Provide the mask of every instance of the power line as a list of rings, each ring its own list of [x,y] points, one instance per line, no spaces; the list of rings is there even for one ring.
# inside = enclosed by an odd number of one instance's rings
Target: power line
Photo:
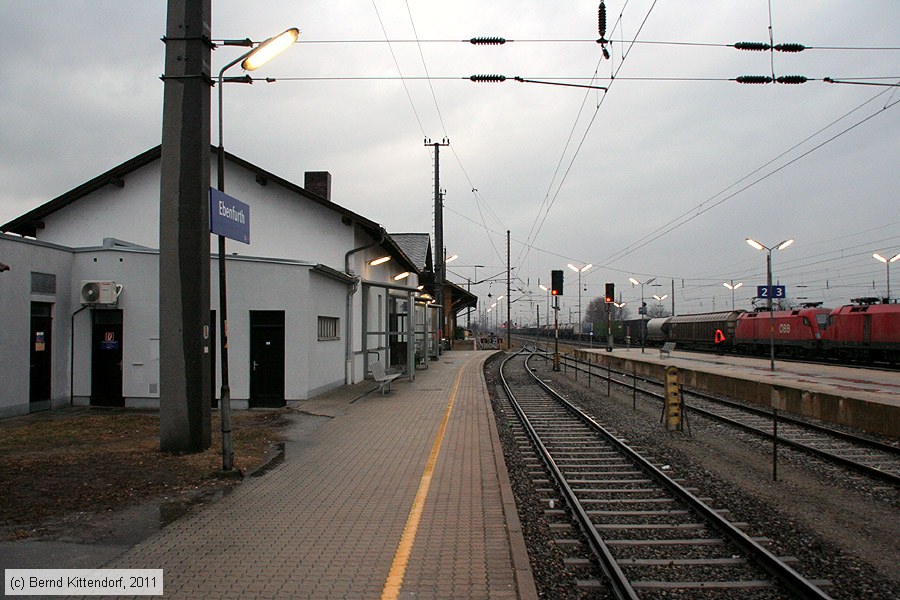
[[[740,184],[840,121],[881,96],[886,92],[881,92],[795,145],[764,164],[721,191],[688,210],[641,238],[635,243],[613,254],[603,261],[600,266],[604,266],[655,241],[712,209],[737,196],[743,192],[777,173],[873,118],[881,114],[889,108],[895,106],[899,101],[888,104],[796,157],[755,179],[746,185],[727,195],[709,206],[704,206],[718,196]]]
[[[474,37],[467,39],[350,39],[317,40],[305,39],[297,40],[297,44],[311,45],[322,44],[404,44],[408,43],[421,44],[477,44],[472,40],[487,39],[503,40],[497,44],[478,44],[480,45],[530,44],[598,44],[598,39],[592,38],[527,38],[509,39],[500,37],[490,38],[480,38]],[[639,45],[658,45],[692,47],[740,48],[739,46],[748,42],[725,43],[721,42],[698,42],[663,40],[649,40],[609,38],[606,42],[613,43]],[[803,50],[843,51],[899,51],[900,47],[888,46],[848,46],[804,45]]]

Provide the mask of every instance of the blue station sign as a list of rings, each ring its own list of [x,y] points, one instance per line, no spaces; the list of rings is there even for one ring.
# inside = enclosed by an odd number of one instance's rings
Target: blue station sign
[[[757,298],[771,298],[775,299],[786,298],[786,287],[779,285],[771,286],[771,291],[769,287],[770,286],[762,285],[757,287]]]
[[[250,244],[250,206],[214,188],[210,188],[209,198],[210,218],[210,232],[246,244]]]

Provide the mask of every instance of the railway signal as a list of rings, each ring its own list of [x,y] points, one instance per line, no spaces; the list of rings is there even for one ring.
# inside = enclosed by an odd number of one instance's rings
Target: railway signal
[[[605,283],[605,303],[609,304],[614,302],[614,283]]]
[[[563,288],[564,272],[561,270],[551,270],[551,294],[554,296],[559,296],[563,295]]]

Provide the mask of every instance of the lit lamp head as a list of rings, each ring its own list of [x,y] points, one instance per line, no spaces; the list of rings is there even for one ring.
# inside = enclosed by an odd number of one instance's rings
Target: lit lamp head
[[[782,250],[793,244],[795,240],[792,238],[779,243],[775,248],[777,250]]]
[[[290,28],[284,32],[263,42],[242,61],[241,68],[247,71],[252,71],[258,68],[288,48],[297,41],[299,34],[299,28]]]
[[[874,253],[872,256],[878,261],[886,264],[896,262],[894,261],[900,260],[900,253],[897,254],[890,258],[889,259],[883,256],[878,253]]]
[[[754,240],[750,238],[746,238],[746,242],[752,247],[760,251],[765,249],[765,246]]]

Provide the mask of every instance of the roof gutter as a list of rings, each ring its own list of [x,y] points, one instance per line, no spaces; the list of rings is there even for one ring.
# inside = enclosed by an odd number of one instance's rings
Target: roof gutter
[[[345,273],[352,278],[352,282],[348,289],[346,308],[346,324],[345,365],[345,384],[349,385],[354,383],[354,364],[352,346],[353,322],[353,297],[359,287],[360,277],[355,275],[350,268],[350,257],[354,254],[374,247],[383,243],[386,237],[386,232],[383,228],[379,227],[378,238],[373,242],[348,251],[345,255]]]

